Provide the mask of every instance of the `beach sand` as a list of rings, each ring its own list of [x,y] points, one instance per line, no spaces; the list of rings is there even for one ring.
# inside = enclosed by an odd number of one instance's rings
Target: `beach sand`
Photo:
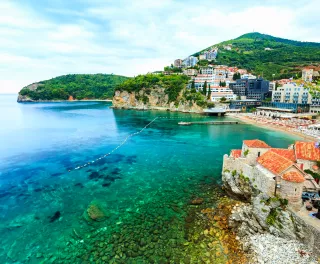
[[[300,137],[307,141],[317,141],[319,140],[315,137],[307,135],[304,134],[296,131],[293,131],[292,128],[283,127],[269,124],[267,124],[253,120],[249,118],[245,115],[239,114],[228,114],[228,116],[239,120],[245,123],[250,124],[261,127],[273,130],[281,131],[287,133],[291,135],[295,135]]]

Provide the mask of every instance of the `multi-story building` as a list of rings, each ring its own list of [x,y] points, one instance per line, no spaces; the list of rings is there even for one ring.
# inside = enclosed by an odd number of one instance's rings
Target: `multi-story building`
[[[213,75],[214,73],[214,69],[211,67],[207,67],[205,68],[201,68],[200,70],[201,74],[206,74],[209,75],[207,74]]]
[[[176,59],[174,62],[174,66],[177,67],[181,67],[182,66],[182,62],[184,62],[180,59]]]
[[[320,92],[315,91],[314,90],[313,95],[311,99],[310,112],[313,113],[320,113]]]
[[[269,81],[260,78],[258,79],[239,79],[235,81],[237,82],[231,82],[230,81],[229,86],[237,96],[246,96],[247,99],[254,99],[259,101],[263,100],[269,96],[270,95],[269,88]]]
[[[210,87],[211,95],[211,101],[213,102],[217,102],[221,101],[222,98],[224,98],[228,101],[235,100],[237,96],[234,94],[232,90],[226,87]]]
[[[216,48],[214,49],[213,49],[206,51],[202,54],[199,55],[199,60],[215,60],[217,56],[218,52],[218,49]]]
[[[188,76],[194,76],[198,74],[198,71],[195,69],[185,69],[183,70],[183,74],[184,74]]]
[[[278,87],[277,89],[272,92],[272,102],[290,103],[297,104],[311,104],[311,100],[312,98],[310,94],[309,93],[309,89],[304,88],[303,86],[299,86],[294,83],[287,83],[289,84],[285,84],[281,87]]]
[[[275,91],[276,83],[277,82],[270,82],[269,85],[269,90],[270,92]]]
[[[309,68],[304,68],[302,71],[302,79],[305,81],[310,82],[312,81],[313,73],[313,69]]]
[[[182,65],[186,67],[193,67],[197,64],[198,60],[197,58],[193,56],[191,56],[187,57],[187,58],[183,60]]]

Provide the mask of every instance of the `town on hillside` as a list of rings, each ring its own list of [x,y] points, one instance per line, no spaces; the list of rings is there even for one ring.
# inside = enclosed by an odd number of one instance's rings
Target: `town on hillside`
[[[255,75],[247,70],[225,65],[216,65],[215,63],[220,49],[213,47],[202,52],[197,56],[190,56],[184,59],[176,59],[171,66],[164,67],[164,71],[157,71],[152,73],[166,75],[183,74],[189,76],[190,80],[187,88],[201,93],[207,97],[208,101],[212,102],[215,108],[211,113],[227,114],[231,115],[236,113],[236,117],[264,125],[280,127],[287,130],[307,136],[313,139],[320,140],[320,124],[317,124],[316,118],[320,112],[320,87],[318,82],[320,81],[320,66],[307,66],[301,69],[300,74],[289,79],[271,80],[264,79],[262,75]],[[232,44],[223,46],[223,49],[232,50]]]

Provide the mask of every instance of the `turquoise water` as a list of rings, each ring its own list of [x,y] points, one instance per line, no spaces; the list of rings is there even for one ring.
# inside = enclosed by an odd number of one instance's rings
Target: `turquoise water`
[[[181,260],[181,245],[186,242],[185,220],[190,199],[197,197],[205,190],[220,184],[222,156],[233,148],[241,148],[242,140],[260,138],[275,147],[286,147],[296,139],[286,134],[243,124],[218,126],[177,126],[178,121],[225,120],[227,118],[209,117],[189,114],[149,111],[113,110],[110,103],[97,102],[43,103],[18,104],[14,95],[0,95],[0,230],[0,263],[167,263],[176,258]],[[124,145],[107,157],[79,170],[73,169],[98,158],[114,149],[129,135],[139,131],[156,117],[160,117],[141,133],[128,139]],[[90,204],[98,205],[104,215],[103,221],[92,221],[86,217],[87,209]]]

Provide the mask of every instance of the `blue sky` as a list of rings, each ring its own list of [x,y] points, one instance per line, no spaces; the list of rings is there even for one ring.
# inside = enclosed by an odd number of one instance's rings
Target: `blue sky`
[[[121,75],[132,76],[162,69],[166,65],[171,64],[175,58],[183,58],[210,45],[237,37],[245,33],[255,31],[289,39],[320,42],[320,21],[318,17],[320,10],[319,0],[274,1],[276,0],[255,1],[177,0],[146,1],[140,0],[120,0],[116,1],[104,0],[40,0],[0,0],[0,93],[16,93],[25,85],[38,81],[69,73],[112,73]]]

